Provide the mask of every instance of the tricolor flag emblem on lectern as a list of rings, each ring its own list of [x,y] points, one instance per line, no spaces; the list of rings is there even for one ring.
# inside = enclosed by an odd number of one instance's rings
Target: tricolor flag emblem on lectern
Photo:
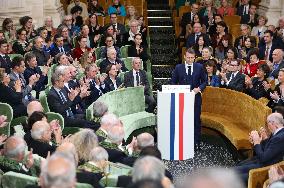
[[[158,92],[158,113],[157,117],[158,129],[158,146],[162,154],[162,158],[168,160],[185,160],[194,157],[194,102],[195,96],[194,92],[180,93],[177,92],[173,93]]]

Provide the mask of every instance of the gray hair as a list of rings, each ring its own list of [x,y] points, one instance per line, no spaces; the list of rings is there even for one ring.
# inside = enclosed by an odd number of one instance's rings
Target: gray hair
[[[107,56],[113,51],[115,51],[116,53],[116,51],[114,47],[114,46],[107,48]]]
[[[101,119],[101,125],[109,127],[114,126],[118,124],[119,124],[119,120],[117,116],[116,115],[111,113],[106,113],[108,114],[103,115]]]
[[[274,113],[270,114],[267,118],[267,121],[273,122],[277,124],[278,125],[284,126],[282,125],[284,125],[284,121],[283,116],[279,113]]]
[[[139,60],[141,64],[142,62],[142,60],[138,57],[133,57],[131,63],[132,61],[132,66],[134,64],[135,60]]]
[[[90,161],[96,162],[104,160],[108,161],[108,152],[102,147],[99,146],[95,147],[95,148],[91,150],[90,155]]]
[[[26,147],[27,146],[25,141],[21,137],[17,136],[10,136],[6,141],[4,145],[4,156],[6,156],[8,158],[17,158],[20,154],[24,154]]]
[[[136,182],[140,180],[146,179],[150,179],[160,181],[164,178],[165,174],[165,166],[162,161],[152,156],[146,156],[136,160],[133,167],[132,178],[133,182]]]
[[[215,184],[211,186],[213,187],[224,188],[229,188],[227,187],[234,188],[244,188],[244,186],[242,182],[235,171],[231,169],[219,168],[207,168],[203,169],[199,169],[191,174],[190,176],[186,176],[181,186],[179,187],[184,188],[196,188],[194,184],[199,181],[207,181],[210,183]]]
[[[38,140],[42,139],[42,135],[43,136],[45,132],[49,127],[48,128],[49,124],[46,122],[42,121],[39,121],[35,122],[32,126],[31,132],[31,136],[34,140]]]
[[[122,126],[114,126],[110,127],[107,131],[108,131],[108,139],[113,143],[118,143],[122,142],[122,139],[123,141],[125,135],[124,130]]]
[[[63,75],[59,75],[59,74],[54,72],[52,75],[51,79],[52,85],[55,85],[55,82],[60,81],[60,80],[62,76]]]
[[[93,107],[93,115],[96,117],[102,117],[107,111],[108,113],[108,106],[103,102],[97,100],[97,101],[94,102]]]
[[[42,167],[40,176],[43,181],[43,185],[42,186],[46,188],[69,188],[73,187],[76,181],[76,171],[74,159],[73,160],[72,156],[65,153],[57,152],[55,152],[44,164]]]
[[[150,146],[154,146],[154,138],[151,134],[147,133],[142,133],[138,135],[137,138],[137,144],[139,148],[139,149],[143,149],[145,147]]]
[[[65,71],[69,71],[69,66],[64,65],[61,65],[57,66],[54,73],[59,74],[57,75],[62,75],[62,76],[67,72]]]
[[[138,20],[134,19],[131,19],[128,24],[130,26],[132,25],[130,24],[136,23],[138,25],[139,24]]]

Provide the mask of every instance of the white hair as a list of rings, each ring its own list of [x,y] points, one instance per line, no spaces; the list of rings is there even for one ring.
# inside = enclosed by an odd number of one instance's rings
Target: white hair
[[[229,188],[227,187],[234,188],[244,188],[244,186],[242,182],[235,171],[231,169],[219,168],[207,168],[203,169],[199,169],[191,174],[190,176],[186,176],[183,183],[182,182],[181,188],[197,188],[193,185],[197,183],[195,182],[203,181],[207,181],[210,183],[215,184],[211,186],[213,187],[224,188]]]
[[[35,140],[40,140],[44,134],[44,133],[47,129],[47,126],[38,126],[35,128],[31,129],[31,137]]]
[[[46,188],[69,188],[73,187],[75,182],[76,182],[76,169],[74,160],[71,155],[64,153],[59,152],[55,152],[43,165],[41,169],[41,173],[40,177],[41,177],[43,181],[43,185],[42,186]],[[55,171],[54,167],[56,163],[59,167]]]
[[[273,122],[277,124],[278,125],[279,125],[283,126],[284,124],[284,120],[282,114],[278,113],[274,113],[270,114],[267,118],[267,121]]]
[[[125,135],[124,130],[122,126],[112,126],[114,127],[110,127],[108,130],[108,139],[113,143],[118,143],[122,142],[122,139],[123,141]]]
[[[165,166],[162,161],[152,156],[146,156],[139,159],[137,159],[133,166],[132,177],[133,182],[136,182],[140,180],[146,179],[150,179],[160,181],[164,178],[165,174]]]
[[[96,162],[104,160],[108,161],[108,152],[102,147],[99,146],[95,147],[95,148],[91,150],[90,155],[90,161]]]
[[[108,106],[103,102],[97,100],[97,101],[94,102],[93,107],[93,115],[96,117],[102,117],[108,110]]]
[[[104,115],[101,119],[101,125],[109,127],[114,126],[118,124],[119,124],[120,121],[116,115],[111,113],[108,113]]]
[[[137,138],[137,144],[140,149],[142,149],[148,146],[154,146],[154,138],[151,134],[147,133],[142,133],[138,135]]]
[[[56,67],[54,73],[60,75],[64,76],[63,75],[67,72],[65,71],[69,71],[69,66],[64,65],[60,65]]]
[[[12,136],[8,138],[4,145],[4,155],[8,158],[17,158],[20,154],[24,154],[26,147],[27,146],[25,141],[24,141],[22,137],[18,136]],[[13,145],[12,142],[15,142]]]

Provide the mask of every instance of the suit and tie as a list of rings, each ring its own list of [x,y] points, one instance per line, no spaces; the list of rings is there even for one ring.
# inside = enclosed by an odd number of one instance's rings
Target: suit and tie
[[[0,57],[0,68],[4,68],[6,73],[8,74],[12,71],[10,70],[11,68],[11,61],[10,57],[6,54],[1,54]]]
[[[265,44],[260,44],[259,47],[259,59],[262,60],[266,60],[266,54],[268,59],[268,60],[273,61],[272,56],[273,51],[279,47],[274,43],[272,41],[272,45],[270,47],[266,47],[268,46],[264,43]]]
[[[186,12],[188,13],[184,13],[182,16],[182,18],[180,24],[182,28],[182,34],[183,36],[186,32],[186,26],[187,24],[191,24],[193,21],[193,19],[195,14],[191,12]]]
[[[284,152],[284,128],[283,128],[274,134],[269,138],[263,141],[259,144],[256,144],[254,147],[255,156],[251,159],[240,162],[235,168],[240,174],[242,178],[247,183],[249,170],[257,168],[259,168],[277,163],[283,160]]]
[[[242,5],[238,7],[237,10],[237,15],[242,16],[249,14],[249,11],[250,5]]]
[[[101,96],[105,93],[105,85],[97,85],[94,79],[93,79],[89,81],[90,88],[89,86],[90,95],[84,98],[85,105],[88,106],[89,106],[94,102]]]
[[[208,78],[203,66],[204,65],[202,65],[198,63],[194,63],[189,66],[186,65],[188,64],[178,64],[174,70],[172,74],[171,82],[170,83],[174,85],[190,85],[192,90],[199,87],[202,92],[206,87]],[[199,144],[200,142],[201,128],[201,122],[200,118],[201,110],[202,99],[200,93],[195,94],[195,102],[194,107],[195,105],[194,114],[194,138],[195,144]]]
[[[280,69],[284,68],[284,60],[283,60],[278,64],[274,63],[273,69],[272,70],[269,76],[274,78],[275,79],[279,78],[278,77],[278,74]]]
[[[125,87],[133,87],[137,86],[142,85],[144,86],[144,90],[145,102],[148,106],[149,107],[145,110],[148,112],[154,113],[153,112],[156,106],[156,103],[154,99],[150,94],[150,86],[149,82],[147,78],[146,71],[142,70],[136,71],[132,70],[124,74],[124,83]]]
[[[65,46],[59,47],[55,45],[53,45],[50,51],[50,55],[53,57],[54,57],[59,53],[63,53],[67,54],[69,52],[63,47]]]
[[[210,40],[208,35],[207,34],[199,33],[194,33],[190,35],[189,36],[187,39],[186,44],[186,48],[190,48],[193,47],[196,42],[196,40],[198,37],[199,36],[203,36],[205,44],[211,45],[210,44]]]
[[[227,72],[226,77],[228,81],[227,83],[221,82],[222,86],[228,89],[230,89],[238,91],[243,92],[245,88],[245,75],[243,74],[238,71],[238,72],[233,73],[233,72],[228,73]]]

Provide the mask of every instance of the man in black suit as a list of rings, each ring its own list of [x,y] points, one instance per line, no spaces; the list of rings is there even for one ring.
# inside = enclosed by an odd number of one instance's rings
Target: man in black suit
[[[20,173],[35,176],[39,175],[37,174],[40,171],[36,169],[40,169],[35,165],[34,164],[34,160],[32,155],[32,151],[29,152],[28,156],[25,161],[25,149],[27,145],[23,138],[16,136],[10,136],[6,141],[4,145],[3,154],[0,158],[0,168],[4,173],[7,172],[12,171]]]
[[[206,44],[210,44],[210,40],[208,35],[206,34],[201,33],[202,27],[200,23],[195,23],[193,26],[193,31],[195,31],[191,34],[189,36],[186,40],[187,40],[186,43],[186,48],[190,48],[198,41],[196,41],[198,36],[203,36],[205,43]]]
[[[64,48],[64,46],[63,37],[61,35],[57,34],[54,37],[54,42],[51,48],[50,53],[51,56],[54,57],[59,53],[63,53],[68,54],[71,52],[67,50],[69,49]]]
[[[153,113],[156,106],[156,103],[154,99],[150,94],[150,86],[149,81],[147,78],[146,71],[142,70],[141,69],[141,59],[136,57],[132,59],[132,70],[124,74],[124,83],[125,87],[131,87],[140,86],[144,86],[145,103],[149,106],[148,107],[146,110],[148,112]]]
[[[279,48],[276,41],[273,41],[273,32],[269,30],[268,30],[264,32],[264,43],[260,43],[259,46],[259,59],[262,60],[268,60],[272,61],[272,51],[273,53],[274,49]]]
[[[272,54],[272,59],[273,59],[272,63],[268,62],[269,67],[270,65],[271,71],[269,77],[272,79],[276,79],[278,78],[278,74],[280,69],[284,68],[284,64],[283,57],[284,53],[282,49],[275,49]]]
[[[248,24],[252,29],[255,26],[259,25],[258,24],[257,20],[258,16],[256,13],[257,7],[255,4],[251,4],[250,8],[249,9],[249,14],[244,14],[246,15],[241,16],[241,24]]]
[[[95,129],[99,128],[95,124],[84,119],[76,118],[71,109],[73,102],[79,93],[80,91],[76,89],[70,89],[70,93],[68,95],[64,87],[64,76],[57,73],[53,73],[51,80],[53,86],[51,88],[47,96],[47,100],[50,110],[57,113],[61,114],[64,118],[66,127],[79,127]]]
[[[62,134],[61,127],[59,126],[55,127],[51,127],[46,121],[37,121],[32,125],[31,134],[31,138],[28,142],[27,144],[29,149],[32,149],[34,153],[44,158],[46,158],[49,152],[52,153],[55,151],[57,146],[51,142],[52,137],[51,136],[52,132],[55,136],[55,140],[56,144],[60,144],[61,142]]]
[[[240,30],[241,28],[241,33],[242,35],[236,38],[234,43],[234,47],[240,49],[243,47],[244,47],[245,38],[249,36],[250,36],[251,30],[250,26],[246,24],[242,24]]]
[[[12,71],[10,70],[11,68],[11,60],[9,56],[7,55],[8,53],[8,43],[5,39],[1,39],[3,40],[0,40],[0,68],[4,68],[6,73],[8,74]]]
[[[242,0],[242,5],[237,8],[237,15],[242,16],[250,14],[249,13],[250,4],[249,6],[249,0]]]
[[[221,82],[222,87],[223,87],[234,90],[242,92],[245,88],[245,75],[240,72],[240,62],[236,60],[232,60],[230,63],[230,72],[228,73],[220,73],[222,81]]]
[[[33,50],[32,50],[35,55],[39,66],[43,66],[48,64],[48,61],[50,57],[50,54],[43,49],[44,47],[44,41],[42,37],[38,36],[36,37],[35,37],[33,41],[34,45]]]
[[[100,73],[106,73],[106,67],[111,64],[115,64],[117,68],[117,69],[120,73],[121,72],[129,71],[128,70],[125,66],[124,62],[118,58],[117,57],[117,53],[114,47],[111,47],[107,49],[107,58],[100,63]]]
[[[283,128],[284,123],[283,116],[279,113],[271,113],[267,118],[267,129],[271,132],[271,136],[268,136],[267,131],[263,128],[260,129],[260,133],[255,130],[249,134],[249,138],[250,142],[254,145],[253,149],[254,149],[255,156],[251,159],[246,160],[239,163],[235,168],[240,174],[242,179],[247,183],[249,170],[259,168],[277,163],[283,160],[284,152],[284,126]]]
[[[85,76],[85,81],[89,86],[90,95],[86,97],[85,97],[84,101],[87,107],[88,106],[89,106],[94,102],[101,96],[105,93],[105,83],[104,85],[105,76],[103,75],[97,76],[99,70],[96,64],[90,64],[85,68],[85,72],[86,78]]]
[[[181,35],[184,36],[186,32],[186,27],[187,25],[192,23],[193,21],[194,15],[198,14],[199,5],[197,3],[193,3],[191,6],[191,12],[184,13],[182,16],[182,18],[180,24],[182,28],[182,30]]]

